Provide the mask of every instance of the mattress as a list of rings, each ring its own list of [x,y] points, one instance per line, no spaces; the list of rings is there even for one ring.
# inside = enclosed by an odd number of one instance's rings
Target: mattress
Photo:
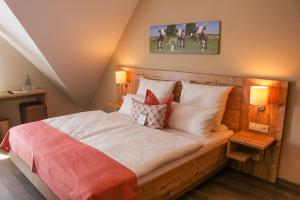
[[[166,163],[158,168],[142,176],[138,177],[138,184],[140,185],[166,172],[183,164],[188,161],[200,156],[220,146],[227,143],[228,139],[232,134],[233,136],[233,131],[231,130],[227,130],[215,132],[211,132],[211,133],[207,135],[197,136],[180,130],[172,129],[163,129],[163,131],[174,134],[175,135],[180,135],[180,137],[187,138],[194,140],[200,141],[203,146],[188,154],[180,157],[170,162]],[[118,112],[113,112],[109,114],[119,119],[126,120],[124,121],[130,120],[127,115],[122,114]]]
[[[139,178],[162,166],[167,163],[191,153],[203,147],[203,145],[201,140],[191,137],[187,137],[182,134],[175,134],[171,132],[167,132],[162,130],[154,129],[139,125],[136,123],[132,122],[128,116],[118,113],[107,113],[99,110],[97,111],[91,111],[43,120],[49,125],[61,131],[75,139],[100,151],[129,169],[136,174],[137,178]]]
[[[224,143],[232,133],[231,131],[218,132],[214,132],[206,136],[197,136],[181,131],[170,129],[159,130],[141,126],[131,121],[129,116],[122,114],[118,112],[108,113],[98,110],[73,114],[44,120],[49,125],[56,128],[77,140],[95,148],[122,164],[135,173],[138,179],[139,184],[150,179],[163,172],[179,165],[186,161],[202,154]]]
[[[159,176],[164,173],[173,169],[187,162],[207,153],[212,150],[222,145],[227,143],[228,139],[232,134],[233,136],[233,131],[229,130],[225,130],[223,131],[215,132],[211,132],[209,135],[205,136],[201,136],[200,139],[202,143],[204,146],[201,148],[189,154],[179,158],[171,162],[165,164],[157,169],[146,175],[138,178],[138,185],[140,185],[154,178]],[[184,135],[186,137],[199,139],[199,137],[197,136],[192,135],[183,131],[181,131],[173,129],[164,129],[164,131],[170,132],[176,134]]]

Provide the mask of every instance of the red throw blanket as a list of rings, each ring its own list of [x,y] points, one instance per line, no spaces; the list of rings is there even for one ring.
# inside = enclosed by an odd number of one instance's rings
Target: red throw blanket
[[[79,200],[92,199],[117,199],[134,199],[137,195],[138,188],[137,185],[137,178],[135,174],[124,166],[97,150],[72,138],[66,134],[56,129],[41,121],[30,123],[15,127],[8,132],[0,147],[7,151],[12,150],[30,166],[33,172],[36,172],[55,194],[61,199]]]

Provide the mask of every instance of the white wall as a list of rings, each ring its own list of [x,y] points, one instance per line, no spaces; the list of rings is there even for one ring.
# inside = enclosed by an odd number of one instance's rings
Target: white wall
[[[291,81],[288,110],[280,168],[278,177],[300,184],[300,161],[299,157],[300,151],[300,63],[300,42],[299,38],[300,28],[300,0],[294,0],[183,0],[141,0],[136,9],[125,31],[103,76],[92,106],[94,108],[103,108],[103,103],[115,98],[116,94],[114,79],[114,72],[117,66],[133,66],[145,68],[153,68],[203,73],[279,79]],[[205,20],[222,20],[221,37],[221,55],[181,54],[159,54],[149,53],[149,27],[153,25],[195,22]]]
[[[48,113],[50,117],[62,115],[77,112],[84,110],[78,106],[74,103],[63,93],[50,81],[39,71],[26,59],[15,49],[11,46],[0,36],[0,91],[15,90],[19,90],[21,89],[26,77],[26,74],[29,74],[32,80],[34,86],[36,86],[40,88],[44,88],[48,90]],[[10,118],[13,125],[17,125],[20,121],[19,115],[18,104],[22,101],[18,100],[12,101],[0,101],[0,117],[6,117]]]
[[[30,0],[22,1],[4,0],[21,23],[30,36],[49,63],[61,82],[60,84],[66,91],[79,105],[88,106],[95,92],[99,83],[100,77],[108,62],[139,0],[54,0],[44,1]],[[49,77],[51,76],[50,71],[44,67],[45,74]]]

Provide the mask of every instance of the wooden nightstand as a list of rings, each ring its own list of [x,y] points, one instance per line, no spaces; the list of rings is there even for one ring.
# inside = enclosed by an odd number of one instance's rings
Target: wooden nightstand
[[[275,141],[277,139],[273,136],[271,136],[261,133],[257,133],[244,131],[240,131],[229,138],[227,149],[227,157],[236,160],[236,161],[245,162],[251,159],[255,161],[262,161],[264,158],[266,149],[270,147]]]
[[[119,110],[123,102],[122,100],[117,100],[119,101],[114,101],[105,103],[104,106],[105,106],[111,109],[112,110],[116,111]]]

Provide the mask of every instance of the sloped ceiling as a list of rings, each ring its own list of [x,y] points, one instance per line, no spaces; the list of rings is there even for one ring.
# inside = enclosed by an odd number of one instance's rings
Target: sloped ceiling
[[[45,58],[56,75],[58,80],[55,84],[60,84],[60,88],[65,88],[66,92],[79,104],[85,106],[89,104],[94,94],[97,87],[103,71],[111,56],[138,2],[138,0],[48,0],[5,0],[6,3],[23,26]],[[40,70],[52,80],[50,70]]]
[[[65,87],[63,83],[52,68],[39,49],[32,40],[28,34],[15,16],[11,11],[4,1],[0,1],[0,36],[6,40],[22,54],[42,72],[42,73],[47,74],[48,78],[58,86],[64,91],[67,92]]]

